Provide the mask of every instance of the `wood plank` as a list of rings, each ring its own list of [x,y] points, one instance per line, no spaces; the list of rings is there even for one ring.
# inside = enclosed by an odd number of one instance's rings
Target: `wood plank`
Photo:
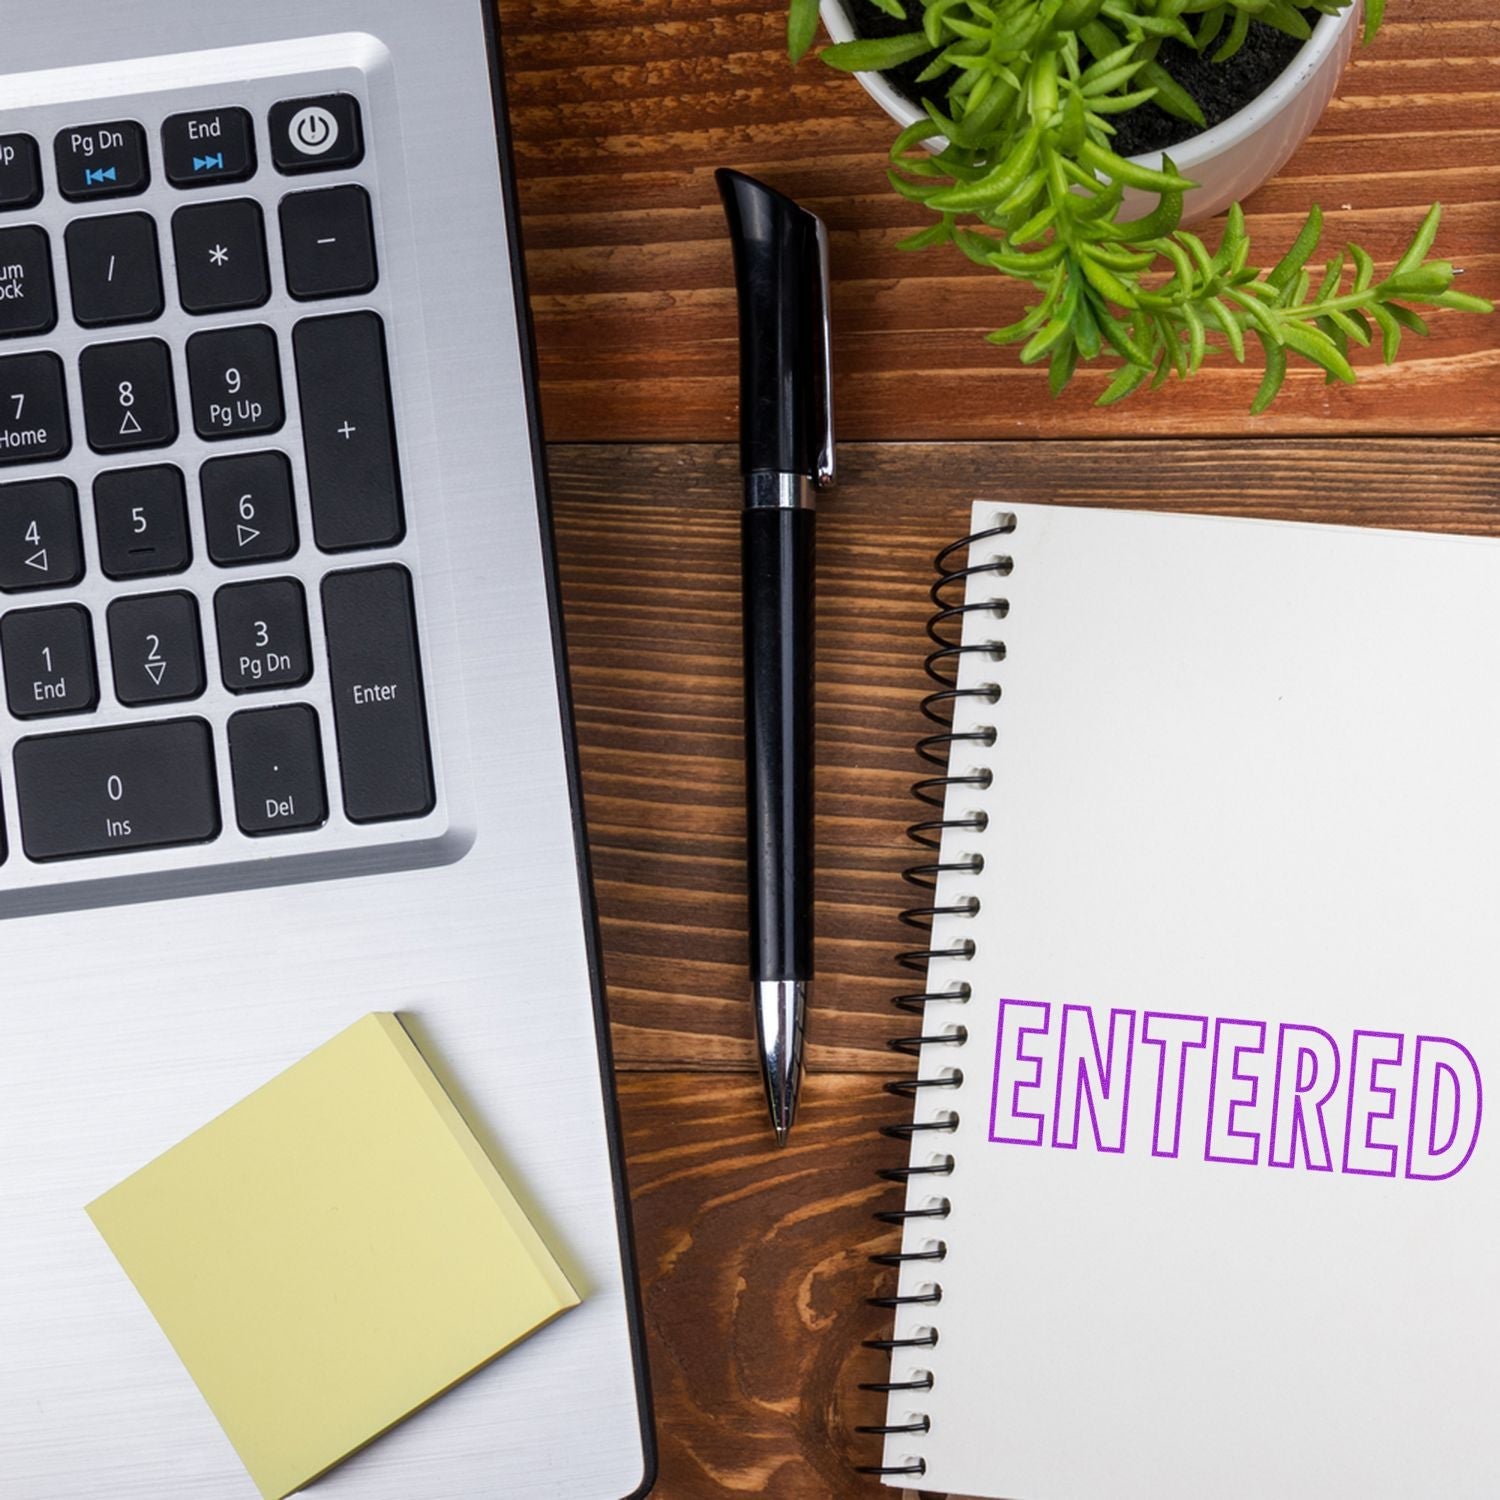
[[[811,63],[792,71],[783,53],[783,0],[501,0],[546,418],[552,440],[727,440],[735,419],[735,333],[729,257],[711,171],[728,164],[762,175],[824,215],[833,233],[839,420],[846,438],[905,439],[1308,433],[1490,433],[1500,429],[1500,322],[1440,314],[1434,335],[1393,371],[1370,366],[1359,388],[1327,388],[1314,370],[1299,371],[1273,413],[1257,422],[1246,415],[1259,373],[1222,363],[1195,381],[1100,413],[1091,404],[1107,377],[1090,371],[1056,404],[1039,376],[980,337],[1020,314],[1022,289],[946,250],[909,256],[894,247],[924,222],[923,211],[893,195],[883,179],[890,124],[852,80]],[[1286,246],[1313,201],[1328,211],[1330,243],[1361,240],[1383,266],[1392,263],[1434,195],[1448,206],[1442,251],[1467,269],[1466,289],[1500,298],[1500,24],[1492,0],[1392,0],[1382,36],[1359,54],[1315,136],[1250,204],[1251,230],[1266,264]]]
[[[781,1151],[770,1145],[763,1100],[754,1081],[683,1073],[622,1077],[621,1098],[661,1453],[660,1500],[704,1500],[717,1496],[774,1496],[776,1500],[868,1500],[882,1493],[878,1481],[855,1475],[853,1465],[878,1461],[878,1439],[855,1436],[854,1426],[883,1421],[884,1398],[857,1390],[860,1382],[884,1379],[887,1356],[861,1348],[861,1340],[884,1335],[890,1314],[865,1305],[864,1298],[890,1288],[893,1273],[869,1265],[869,1253],[896,1248],[897,1234],[869,1217],[876,1208],[899,1206],[899,1190],[874,1178],[875,1170],[902,1160],[901,1148],[877,1132],[903,1112],[867,1078],[845,1076],[816,1079],[790,1145]]]
[[[1478,439],[1437,441],[1143,442],[845,446],[842,483],[819,503],[817,989],[809,1028],[811,1064],[820,1071],[899,1071],[884,1044],[902,1022],[886,1003],[897,987],[893,957],[907,935],[896,918],[908,895],[899,875],[911,852],[901,831],[914,812],[906,787],[920,769],[911,747],[925,725],[918,711],[931,554],[964,531],[971,497],[1221,512],[1282,518],[1500,533],[1500,442]],[[555,447],[551,453],[566,619],[618,1058],[626,1068],[752,1069],[745,973],[737,455],[730,445],[687,447]]]

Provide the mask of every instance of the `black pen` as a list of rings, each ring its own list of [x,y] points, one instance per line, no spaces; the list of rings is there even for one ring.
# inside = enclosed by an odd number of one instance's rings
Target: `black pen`
[[[773,1129],[784,1145],[795,1115],[801,1081],[807,989],[813,973],[813,634],[815,491],[834,482],[827,234],[823,222],[787,197],[736,171],[720,170],[717,175],[733,243],[740,321],[741,449],[744,492],[742,543],[751,983],[761,1061]]]

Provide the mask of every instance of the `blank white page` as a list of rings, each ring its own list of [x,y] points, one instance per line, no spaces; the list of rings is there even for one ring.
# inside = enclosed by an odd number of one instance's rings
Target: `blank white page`
[[[1004,640],[1005,659],[966,655],[961,685],[999,684],[1000,701],[961,700],[957,728],[995,727],[993,746],[959,744],[952,771],[992,770],[990,789],[955,788],[947,816],[989,815],[986,833],[949,832],[945,863],[983,854],[983,874],[946,874],[937,904],[982,903],[977,916],[939,919],[934,947],[974,940],[975,957],[934,962],[930,989],[972,985],[971,1000],[928,1004],[924,1032],[967,1027],[965,1046],[924,1048],[923,1076],[960,1066],[962,1087],[920,1095],[918,1121],[956,1112],[957,1130],[916,1137],[915,1164],[955,1157],[952,1176],[912,1180],[909,1208],[950,1200],[949,1217],[908,1223],[906,1250],[947,1244],[943,1263],[905,1266],[905,1295],[941,1285],[941,1304],[900,1309],[899,1337],[937,1330],[937,1346],[898,1352],[893,1379],[932,1377],[932,1390],[895,1393],[889,1421],[930,1420],[930,1432],[890,1437],[885,1462],[926,1461],[922,1489],[1018,1500],[1408,1500],[1494,1500],[1500,1471],[1500,1156],[1482,1092],[1500,1084],[1500,543],[1463,537],[1018,505],[1014,533],[976,547],[970,563],[1011,556],[1010,576],[978,575],[969,599],[1006,598],[1009,615],[969,614],[965,643]],[[994,524],[1000,506],[979,505],[974,529]]]

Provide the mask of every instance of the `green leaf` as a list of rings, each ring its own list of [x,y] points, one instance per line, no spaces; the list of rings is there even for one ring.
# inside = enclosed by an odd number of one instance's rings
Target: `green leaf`
[[[1455,271],[1450,262],[1430,261],[1417,269],[1404,272],[1398,271],[1379,285],[1375,291],[1384,298],[1396,297],[1423,298],[1445,292],[1450,288]]]
[[[793,63],[800,62],[809,50],[815,38],[819,17],[819,0],[790,0],[787,21],[788,52]]]
[[[1065,339],[1071,336],[1070,324],[1064,316],[1057,316],[1029,340],[1020,353],[1019,360],[1022,365],[1032,365],[1045,357]]]
[[[1197,101],[1160,64],[1153,60],[1145,64],[1141,71],[1140,82],[1156,91],[1155,104],[1168,114],[1191,123],[1202,129],[1206,128],[1207,122]]]
[[[1277,30],[1302,41],[1309,39],[1312,33],[1310,25],[1301,12],[1288,0],[1272,0],[1262,11],[1258,19]]]
[[[1111,74],[1120,68],[1131,64],[1138,49],[1138,44],[1131,42],[1116,46],[1117,39],[1107,26],[1101,24],[1096,28],[1092,26],[1083,28],[1080,33],[1087,46],[1091,38],[1110,48],[1106,53],[1095,55],[1097,60],[1082,73],[1080,81],[1086,90],[1100,79]],[[1093,92],[1106,92],[1095,88]]]
[[[1086,141],[1079,151],[1078,158],[1081,163],[1113,180],[1148,192],[1159,193],[1190,190],[1199,184],[1182,177],[1175,172],[1157,171],[1121,157],[1093,141]]]
[[[1189,335],[1189,373],[1195,374],[1201,366],[1207,353],[1206,329],[1202,318],[1191,303],[1185,303],[1181,310]]]
[[[1280,262],[1268,273],[1266,280],[1274,288],[1281,290],[1291,286],[1304,265],[1320,243],[1323,226],[1323,218],[1320,208],[1314,206],[1292,246]]]
[[[886,14],[897,20],[904,21],[908,19],[905,7],[901,0],[868,0],[868,2]]]
[[[1018,245],[1033,243],[1039,240],[1057,217],[1060,206],[1055,202],[1048,202],[1028,220],[1011,231],[1008,237],[1011,243]]]
[[[1144,343],[1136,337],[1126,325],[1112,315],[1101,299],[1091,293],[1091,303],[1094,317],[1105,340],[1126,362],[1150,368],[1150,356]]]
[[[1061,124],[1057,132],[1058,149],[1070,155],[1074,155],[1087,137],[1087,124],[1084,100],[1080,92],[1071,90],[1063,107]]]
[[[1212,281],[1217,273],[1213,259],[1202,239],[1189,231],[1178,229],[1175,233],[1176,239],[1187,247],[1198,267],[1205,282]]]
[[[1088,193],[1070,195],[1070,215],[1075,221],[1087,222],[1096,220],[1111,221],[1123,200],[1124,192],[1123,184],[1097,184]],[[1074,205],[1071,201],[1074,197],[1079,201]]]
[[[1217,8],[1205,12],[1198,32],[1194,40],[1195,51],[1204,52],[1217,38],[1222,30],[1226,14],[1224,8]]]
[[[955,227],[953,237],[955,243],[971,261],[987,269],[991,268],[989,257],[994,252],[997,241],[990,237],[972,230]]]
[[[825,49],[821,55],[824,62],[840,71],[883,71],[913,60],[933,50],[923,32],[913,32],[890,37],[857,39],[852,41],[837,43]]]
[[[1268,409],[1280,391],[1287,375],[1288,362],[1285,348],[1266,339],[1257,329],[1265,351],[1266,366],[1264,376],[1250,410],[1252,415],[1259,415]]]
[[[935,121],[925,118],[914,122],[899,133],[890,149],[891,160],[898,160],[927,141],[941,137],[944,133]]]
[[[1236,257],[1248,243],[1244,213],[1241,205],[1236,201],[1228,210],[1225,227],[1219,249],[1214,258],[1216,268],[1220,274],[1232,274]]]
[[[926,7],[923,19],[924,29],[934,49],[940,48],[943,40],[943,21],[947,13],[966,3],[966,0],[935,0]]]
[[[1054,348],[1049,368],[1049,388],[1054,399],[1060,395],[1072,377],[1078,361],[1079,353],[1075,342],[1070,339]]]
[[[1375,274],[1375,264],[1372,257],[1359,246],[1351,243],[1347,248],[1349,256],[1353,260],[1356,270],[1353,292],[1360,293],[1366,291],[1373,282]]]
[[[1365,9],[1365,20],[1363,40],[1366,44],[1370,43],[1378,32],[1383,22],[1386,0],[1366,0]]]
[[[1110,303],[1128,309],[1134,309],[1139,305],[1136,292],[1111,271],[1099,263],[1088,254],[1089,247],[1085,246],[1080,262],[1084,274],[1092,286]]]
[[[1207,310],[1224,333],[1234,357],[1238,363],[1243,364],[1245,360],[1245,347],[1243,335],[1238,322],[1229,308],[1217,297],[1209,297],[1205,305]]]
[[[1235,12],[1234,19],[1228,36],[1212,58],[1213,63],[1223,63],[1238,53],[1249,35],[1250,13],[1246,8],[1238,8]]]
[[[1347,261],[1345,252],[1341,250],[1327,262],[1323,281],[1312,300],[1316,303],[1322,303],[1337,296]]]
[[[1451,290],[1430,299],[1431,306],[1486,315],[1495,312],[1495,305],[1487,299],[1458,291]]]
[[[1339,331],[1346,342],[1343,346],[1347,354],[1347,342],[1351,341],[1367,348],[1371,341],[1371,331],[1367,322],[1356,311],[1348,312],[1337,309],[1331,309],[1319,318],[1320,327],[1325,320]]]
[[[1382,357],[1386,365],[1392,365],[1398,356],[1402,337],[1402,329],[1398,320],[1384,307],[1377,303],[1372,303],[1368,309],[1369,314],[1382,332]]]
[[[990,265],[1010,275],[1024,279],[1032,279],[1057,265],[1065,254],[1065,245],[1055,240],[1036,252],[992,251],[987,258]]]
[[[1086,295],[1079,297],[1074,316],[1074,337],[1080,357],[1091,360],[1100,354],[1103,342],[1100,327],[1093,310],[1093,294],[1090,290]]]
[[[1180,189],[1163,191],[1159,196],[1157,206],[1141,219],[1114,227],[1121,237],[1137,243],[1149,240],[1164,239],[1172,235],[1179,227],[1184,207],[1185,195]]]
[[[1430,333],[1429,327],[1423,318],[1408,308],[1396,303],[1387,303],[1387,309],[1399,324],[1423,337]]]
[[[1281,331],[1286,345],[1323,368],[1346,384],[1354,384],[1357,379],[1355,372],[1332,338],[1318,328],[1289,319],[1283,326]]]
[[[1441,203],[1435,203],[1428,212],[1409,246],[1396,265],[1392,274],[1398,276],[1420,269],[1435,242],[1442,215]]]
[[[1001,203],[1026,177],[1036,159],[1041,132],[1034,126],[1016,144],[1012,151],[988,173],[976,181],[951,188],[937,194],[930,199],[931,206],[945,212],[967,212]]]
[[[1100,407],[1112,406],[1135,392],[1151,373],[1151,365],[1141,364],[1127,364],[1119,370],[1110,384],[1097,400],[1095,404]]]
[[[945,219],[898,242],[896,249],[903,251],[915,251],[931,248],[949,241],[952,237],[952,224]]]

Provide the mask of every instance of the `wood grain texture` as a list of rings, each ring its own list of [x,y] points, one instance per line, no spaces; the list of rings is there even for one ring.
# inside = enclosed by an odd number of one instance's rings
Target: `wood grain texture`
[[[883,179],[890,124],[853,80],[811,62],[793,71],[785,58],[783,0],[500,0],[548,432],[553,440],[726,440],[735,423],[735,335],[730,263],[712,169],[729,164],[763,176],[824,216],[833,235],[839,423],[847,439],[906,439],[1308,433],[1492,433],[1500,428],[1500,320],[1439,314],[1435,334],[1392,371],[1371,364],[1359,388],[1326,388],[1318,371],[1300,370],[1269,417],[1247,416],[1259,372],[1216,362],[1189,388],[1172,387],[1101,414],[1092,405],[1108,376],[1090,371],[1056,404],[1041,379],[980,337],[1019,315],[1023,290],[945,250],[911,256],[895,244],[926,221],[922,210],[894,196]],[[1389,265],[1435,196],[1448,206],[1441,251],[1469,271],[1464,288],[1500,299],[1500,19],[1492,0],[1393,0],[1377,43],[1359,52],[1318,132],[1248,207],[1261,262],[1278,257],[1315,200],[1328,212],[1331,243],[1356,238]]]
[[[550,451],[564,599],[661,1444],[660,1500],[874,1500],[890,1492],[852,1472],[879,1451],[853,1427],[880,1420],[883,1400],[856,1387],[881,1378],[885,1357],[860,1346],[888,1323],[862,1300],[890,1283],[865,1257],[896,1241],[869,1216],[899,1196],[873,1174],[903,1154],[877,1131],[906,1112],[879,1084],[905,1067],[884,1045],[913,1021],[890,1010],[908,814],[930,555],[963,531],[972,497],[1197,511],[1500,534],[1500,441],[1432,441],[1134,442],[846,445],[841,485],[820,503],[818,702],[818,966],[804,1111],[787,1150],[772,1149],[751,1047],[745,976],[736,450],[731,446],[558,446]]]
[[[901,831],[914,812],[906,788],[920,769],[912,748],[925,723],[918,711],[931,555],[964,531],[972,497],[1229,512],[1233,514],[1486,532],[1500,530],[1500,442],[1479,439],[1438,441],[1128,442],[845,446],[842,483],[819,504],[817,1000],[809,1028],[811,1064],[820,1070],[881,1071],[895,1066],[886,1049],[906,888],[899,877],[912,852]],[[588,811],[618,1056],[627,1067],[747,1069],[753,1065],[746,988],[737,456],[732,446],[562,447],[551,450],[556,518]]]
[[[875,1169],[895,1162],[900,1149],[877,1132],[899,1112],[866,1077],[826,1077],[815,1081],[790,1146],[779,1151],[769,1143],[763,1098],[754,1080],[684,1073],[622,1076],[622,1104],[656,1403],[661,1468],[657,1500],[715,1500],[715,1496],[810,1500],[879,1496],[879,1482],[854,1474],[855,1464],[878,1462],[879,1440],[854,1435],[856,1425],[883,1421],[884,1398],[857,1390],[860,1382],[884,1379],[887,1356],[862,1348],[862,1340],[883,1335],[890,1314],[866,1306],[864,1298],[889,1288],[889,1273],[868,1264],[869,1253],[895,1248],[897,1235],[869,1217],[875,1208],[898,1206],[899,1190],[875,1180]]]

